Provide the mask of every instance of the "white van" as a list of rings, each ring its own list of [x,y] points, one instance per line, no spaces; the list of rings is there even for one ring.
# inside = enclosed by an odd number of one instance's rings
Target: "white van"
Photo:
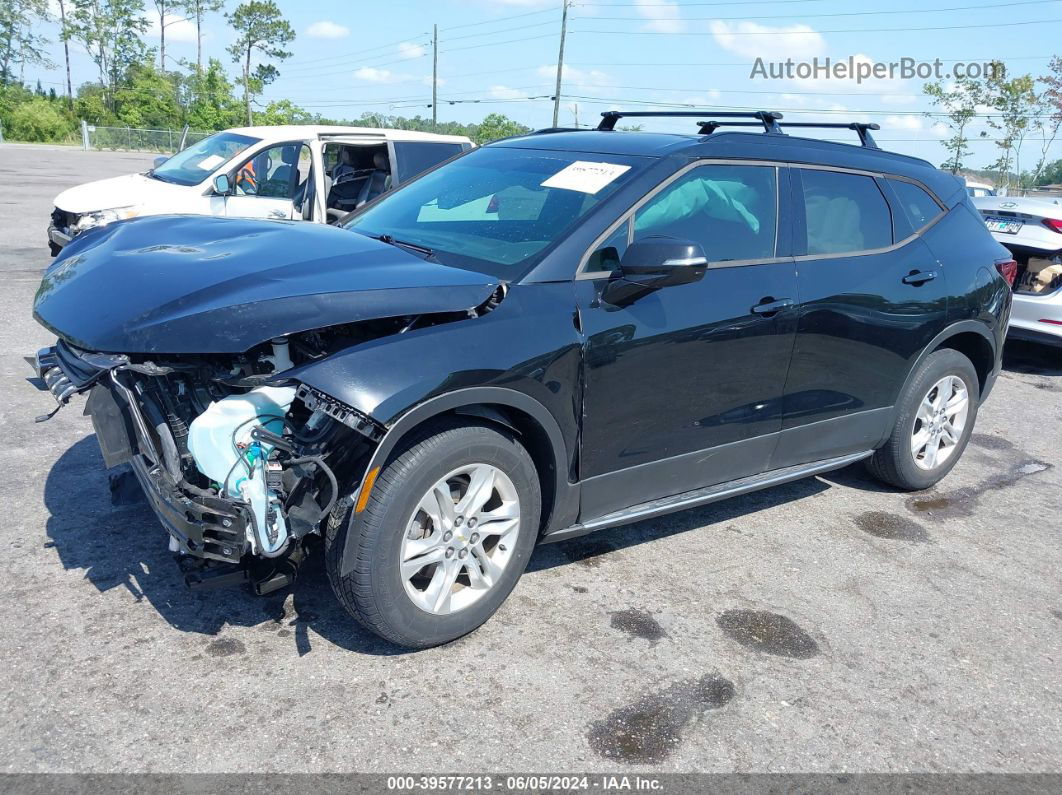
[[[150,171],[90,182],[58,194],[48,230],[49,246],[53,256],[80,232],[121,219],[157,214],[183,214],[304,220],[327,224],[439,163],[475,146],[467,137],[388,129],[315,126],[265,126],[229,129],[210,136],[167,158],[161,158]]]

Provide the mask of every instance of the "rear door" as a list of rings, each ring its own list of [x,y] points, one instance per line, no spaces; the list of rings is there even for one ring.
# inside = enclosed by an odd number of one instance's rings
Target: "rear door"
[[[944,270],[902,210],[881,174],[804,166],[793,170],[793,203],[798,215],[796,248],[800,305],[795,345],[785,389],[781,438],[770,467],[777,468],[871,449],[878,444],[891,424],[891,408],[915,358],[946,323],[947,294]]]

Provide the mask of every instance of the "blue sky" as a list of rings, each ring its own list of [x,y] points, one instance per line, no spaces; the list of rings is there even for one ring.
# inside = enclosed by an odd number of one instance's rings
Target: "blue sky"
[[[1011,74],[1043,74],[1051,55],[1062,52],[1062,1],[1049,0],[903,0],[858,8],[846,0],[586,0],[575,0],[570,7],[561,124],[594,123],[601,111],[614,107],[649,109],[656,103],[721,108],[763,107],[780,110],[791,120],[877,121],[883,127],[877,138],[887,148],[942,162],[944,129],[920,113],[932,109],[922,94],[921,79],[853,81],[830,79],[763,80],[749,77],[757,56],[767,61],[852,58],[887,63],[904,57],[945,62],[1003,60]],[[561,0],[393,0],[355,3],[328,0],[306,3],[277,0],[297,34],[292,58],[280,65],[281,78],[266,89],[265,99],[287,98],[308,109],[339,118],[368,112],[431,115],[431,24],[439,25],[439,118],[473,122],[489,112],[501,112],[531,126],[549,126],[557,54]],[[219,13],[206,19],[206,52],[236,69],[224,51],[233,36]],[[167,27],[168,55],[195,60],[194,27],[180,22]],[[985,167],[997,156],[991,141],[974,141],[970,167]],[[74,84],[93,79],[96,70],[84,53],[74,53]],[[26,81],[41,80],[61,91],[62,71],[27,70]],[[1022,149],[1022,166],[1028,168],[1038,158],[1041,142],[1029,140]],[[684,129],[678,122],[653,122],[655,128]],[[1062,157],[1062,142],[1049,151],[1052,158]],[[61,64],[61,48],[52,46],[52,59]],[[985,124],[979,119],[973,130],[975,137]],[[148,43],[157,44],[157,23]]]

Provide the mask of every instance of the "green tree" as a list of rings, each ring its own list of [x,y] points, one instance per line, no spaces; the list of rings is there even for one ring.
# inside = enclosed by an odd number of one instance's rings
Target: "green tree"
[[[179,17],[173,12],[179,12],[184,9],[177,0],[152,0],[159,20],[160,47],[159,68],[162,72],[166,72],[166,28],[179,22],[187,21],[186,18]]]
[[[162,72],[155,68],[152,59],[130,67],[115,94],[116,117],[124,126],[157,129],[171,129],[181,126],[183,114],[178,102],[174,83]]]
[[[479,124],[474,126],[471,136],[476,143],[481,145],[491,141],[522,134],[530,131],[530,128],[512,120],[502,114],[491,113]]]
[[[279,73],[274,65],[264,62],[258,62],[253,75],[251,69],[252,57],[257,53],[261,58],[286,59],[292,54],[283,47],[294,40],[295,33],[290,24],[283,18],[274,0],[251,0],[236,8],[232,14],[227,14],[226,18],[237,33],[237,40],[227,49],[235,63],[241,63],[244,89],[244,100],[248,125],[253,124],[251,104],[253,94],[260,93],[264,86],[274,81]]]
[[[998,113],[986,117],[987,125],[998,134],[995,143],[999,151],[998,158],[988,166],[997,172],[996,188],[1009,187],[1011,170],[1020,174],[1020,156],[1023,143],[1033,126],[1033,117],[1038,105],[1038,98],[1034,90],[1035,82],[1029,74],[1007,79],[1001,63],[984,81],[980,93],[980,102],[995,109]]]
[[[142,0],[73,0],[74,11],[71,17],[71,36],[83,44],[99,69],[100,85],[104,87],[108,105],[114,109],[114,94],[120,80],[132,65],[142,63],[150,51],[144,44],[142,38],[148,26]]]
[[[64,113],[59,105],[45,98],[33,96],[30,100],[19,105],[10,116],[5,125],[5,135],[15,140],[38,142],[61,141],[74,135],[76,130],[75,122]]]
[[[66,76],[66,84],[68,105],[72,108],[73,100],[73,96],[71,72],[69,46],[69,40],[71,36],[71,29],[67,17],[66,10],[68,0],[57,0],[60,13],[60,39],[63,45]]]
[[[972,154],[966,129],[975,116],[979,87],[975,81],[967,77],[956,82],[953,88],[948,89],[938,82],[926,83],[923,87],[924,93],[930,97],[932,103],[943,110],[946,125],[952,132],[951,137],[944,141],[943,145],[950,157],[940,166],[954,174],[963,168],[964,159]],[[937,113],[925,113],[927,117],[937,119]]]
[[[86,83],[79,87],[74,104],[74,114],[76,118],[81,119],[92,125],[105,125],[116,122],[111,113],[105,88],[97,83]]]
[[[240,103],[234,96],[233,87],[225,73],[224,68],[219,60],[211,58],[205,71],[194,73],[188,78],[190,99],[186,113],[186,120],[191,128],[199,130],[219,130],[238,125],[242,111]]]
[[[264,110],[258,113],[256,120],[258,124],[269,125],[309,124],[315,122],[314,115],[295,105],[290,100],[284,99],[269,103]]]
[[[1,0],[0,5],[0,83],[9,83],[15,81],[15,68],[18,68],[18,82],[22,82],[25,66],[39,65],[48,68],[54,66],[48,58],[43,48],[50,42],[45,38],[32,32],[34,25],[48,18],[47,0]]]
[[[1040,151],[1037,163],[1029,176],[1029,185],[1046,184],[1053,184],[1053,181],[1039,182],[1047,163],[1047,156],[1062,128],[1062,56],[1055,55],[1049,63],[1047,74],[1039,78],[1038,82],[1047,86],[1037,99],[1036,113],[1033,120],[1035,130],[1040,133]]]
[[[188,18],[195,20],[197,36],[197,48],[196,71],[201,73],[203,68],[202,57],[203,52],[202,43],[202,22],[205,14],[220,11],[224,6],[226,0],[180,0],[174,7],[179,7],[182,13],[186,14]]]

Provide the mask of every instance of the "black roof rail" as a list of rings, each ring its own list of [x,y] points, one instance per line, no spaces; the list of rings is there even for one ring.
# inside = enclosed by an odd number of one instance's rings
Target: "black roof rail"
[[[860,140],[862,146],[869,149],[880,149],[870,133],[871,130],[880,130],[880,125],[875,123],[829,123],[807,122],[795,122],[789,123],[785,127],[815,128],[826,129],[848,129],[856,131],[859,136]]]
[[[759,121],[754,124],[750,123],[746,126],[763,126],[765,133],[781,133],[777,120],[782,118],[782,113],[764,110],[739,112],[735,111],[716,112],[700,110],[702,111],[607,111],[602,113],[602,118],[596,130],[603,131],[614,131],[616,123],[622,118],[635,117],[672,117],[676,118],[703,117],[754,119]],[[698,122],[703,126],[707,122]]]
[[[557,133],[572,132],[584,131],[588,129],[584,127],[550,127],[533,130],[525,135],[537,135]]]

